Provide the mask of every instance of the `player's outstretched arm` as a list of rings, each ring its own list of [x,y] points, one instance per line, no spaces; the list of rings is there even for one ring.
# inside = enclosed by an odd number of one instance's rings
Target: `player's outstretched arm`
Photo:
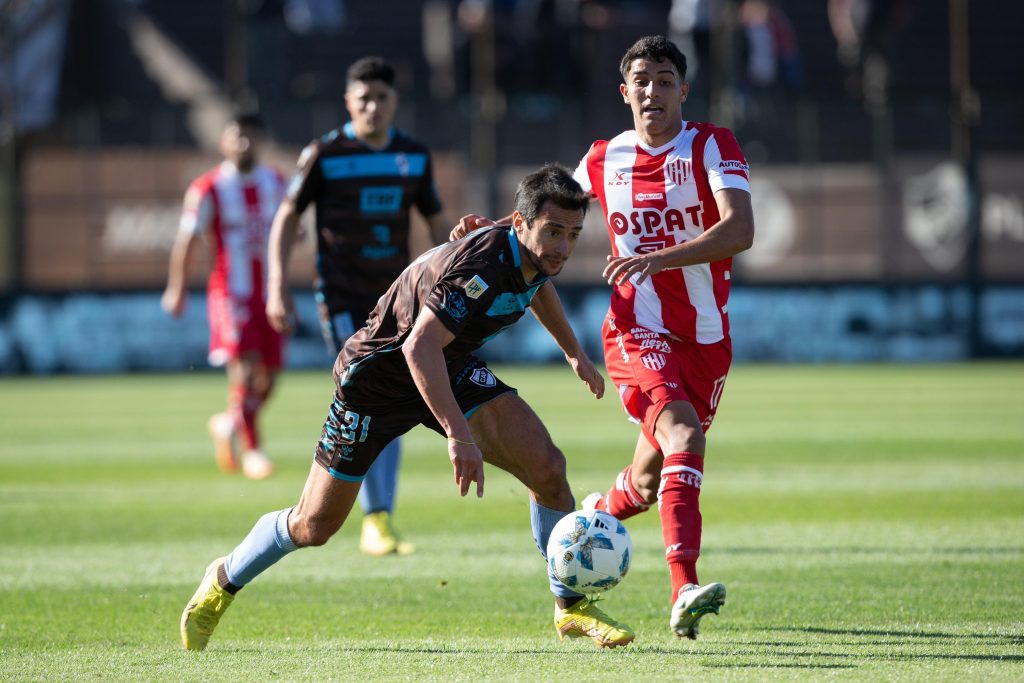
[[[575,373],[587,386],[596,398],[602,398],[604,391],[604,378],[585,352],[578,340],[566,316],[553,283],[548,280],[538,291],[530,305],[531,311],[560,347],[568,363]]]
[[[287,283],[287,264],[293,247],[298,238],[300,226],[300,215],[291,199],[285,199],[279,207],[274,218],[268,242],[268,286],[266,310],[268,321],[275,330],[282,333],[292,333],[296,320],[293,301]]]
[[[429,308],[424,307],[420,312],[414,325],[402,348],[414,381],[425,402],[448,436],[448,450],[454,473],[455,483],[459,487],[461,496],[467,496],[471,482],[476,482],[477,497],[482,497],[484,485],[483,459],[469,426],[452,392],[442,349],[454,339],[454,335]]]
[[[698,237],[693,240],[651,253],[620,257],[608,256],[608,262],[602,276],[612,285],[621,284],[634,275],[640,275],[635,283],[640,284],[649,277],[667,269],[717,261],[731,257],[751,247],[753,242],[754,224],[750,193],[739,189],[725,188],[714,193],[721,220]]]

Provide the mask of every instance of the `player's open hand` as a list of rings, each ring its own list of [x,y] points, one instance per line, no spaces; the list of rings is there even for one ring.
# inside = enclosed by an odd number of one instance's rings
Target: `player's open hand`
[[[475,214],[470,214],[462,217],[457,225],[450,231],[449,240],[452,241],[457,240],[465,236],[478,229],[496,224],[494,220]]]
[[[634,275],[638,276],[634,285],[640,285],[649,277],[663,270],[651,255],[615,256],[609,255],[607,259],[608,263],[605,268],[602,275],[610,285],[621,285],[630,280]]]
[[[269,286],[266,308],[266,316],[272,328],[276,331],[283,334],[291,334],[294,330],[297,322],[297,318],[294,309],[294,303],[290,294],[286,291],[282,292],[279,288]]]
[[[583,381],[591,392],[599,399],[603,397],[605,386],[604,377],[585,353],[582,353],[576,357],[565,356],[568,362],[579,379]]]
[[[448,444],[449,456],[453,466],[455,483],[459,488],[461,497],[465,497],[469,491],[471,482],[476,482],[476,494],[478,498],[483,497],[484,484],[483,457],[475,443],[458,441],[449,438]]]

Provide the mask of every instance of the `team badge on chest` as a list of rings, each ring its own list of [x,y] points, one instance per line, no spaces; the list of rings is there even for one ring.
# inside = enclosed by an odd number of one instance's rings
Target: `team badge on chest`
[[[665,171],[666,175],[675,185],[680,186],[685,184],[691,176],[691,162],[687,159],[676,158],[665,164]]]

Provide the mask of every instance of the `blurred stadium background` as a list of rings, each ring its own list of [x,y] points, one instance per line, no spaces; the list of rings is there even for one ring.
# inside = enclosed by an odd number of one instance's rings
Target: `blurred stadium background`
[[[1024,19],[1024,3],[955,0],[440,0],[383,2],[362,0],[0,0],[0,374],[182,369],[206,365],[205,267],[194,269],[192,302],[183,323],[165,317],[158,302],[187,182],[217,160],[216,139],[233,102],[258,103],[273,137],[266,158],[288,174],[302,145],[346,120],[341,98],[345,67],[366,53],[387,56],[399,67],[400,126],[431,145],[447,215],[508,213],[515,184],[524,172],[548,160],[574,166],[592,141],[631,127],[630,113],[617,93],[619,57],[638,36],[663,32],[675,38],[694,63],[684,116],[734,128],[752,166],[757,232],[754,249],[738,258],[731,310],[737,359],[831,362],[870,360],[948,361],[1024,355],[1024,51],[1013,48]],[[608,300],[599,278],[608,242],[595,209],[583,244],[559,281],[568,310],[591,352],[599,358],[599,322]],[[288,350],[291,367],[325,367],[328,361],[316,328],[311,294],[312,244],[293,260],[292,276],[304,324]],[[555,359],[557,350],[531,321],[493,342],[491,359],[511,361]]]

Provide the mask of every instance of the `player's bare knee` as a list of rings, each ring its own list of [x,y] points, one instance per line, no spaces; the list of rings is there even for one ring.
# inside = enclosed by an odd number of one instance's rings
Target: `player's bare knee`
[[[702,429],[684,424],[675,424],[668,432],[665,439],[667,443],[663,445],[663,449],[666,454],[685,452],[703,455],[705,451],[706,441]]]

